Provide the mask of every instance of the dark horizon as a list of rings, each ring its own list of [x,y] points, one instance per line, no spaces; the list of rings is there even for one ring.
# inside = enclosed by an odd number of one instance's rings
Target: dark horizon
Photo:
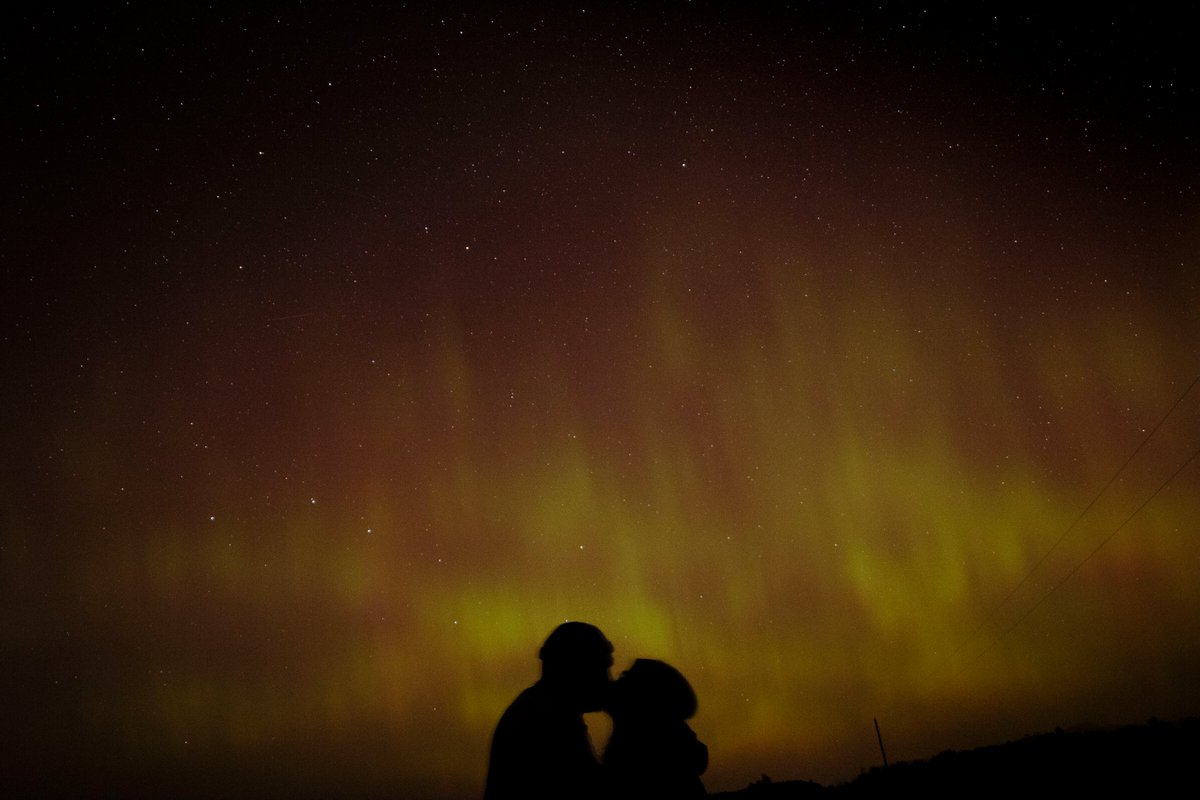
[[[1094,10],[1084,19],[1035,5],[725,8],[709,3],[618,9],[347,4],[268,11],[144,8],[6,11],[0,44],[8,101],[0,259],[5,273],[0,520],[3,735],[21,770],[120,783],[188,775],[195,785],[229,765],[278,781],[473,796],[482,785],[490,734],[506,704],[537,676],[536,646],[564,618],[596,623],[614,643],[617,672],[637,658],[663,659],[688,676],[700,701],[692,726],[709,748],[708,790],[738,789],[762,774],[835,784],[878,762],[874,717],[896,762],[1087,721],[1106,725],[1200,716],[1200,550],[1196,543],[1200,387],[1200,217],[1196,90],[1183,11]]]
[[[798,798],[835,795],[843,797],[876,796],[897,791],[956,792],[972,784],[986,785],[992,792],[1020,788],[1034,796],[1069,790],[1127,789],[1145,791],[1177,787],[1189,775],[1188,758],[1200,738],[1200,718],[1191,717],[1173,721],[1154,718],[1139,724],[1100,726],[1087,724],[1030,732],[1007,740],[966,748],[950,748],[907,760],[863,766],[853,777],[825,784],[789,774],[759,774],[740,786],[708,791],[711,796],[732,800],[742,797]],[[377,797],[381,793],[419,800],[464,800],[478,797],[480,792],[447,793],[367,781],[361,773],[348,782],[325,786],[308,782],[295,763],[279,763],[269,770],[260,763],[240,773],[229,769],[232,765],[176,764],[152,774],[132,775],[105,785],[106,793],[131,800],[169,795],[177,797],[275,798]],[[74,781],[69,773],[47,772],[34,781],[28,772],[17,771],[7,789],[35,793],[41,797],[75,797],[96,789],[104,768],[94,763],[95,771]]]

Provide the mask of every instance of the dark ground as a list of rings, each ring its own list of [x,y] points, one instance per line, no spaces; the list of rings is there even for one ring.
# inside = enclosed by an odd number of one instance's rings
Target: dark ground
[[[767,777],[740,791],[715,794],[715,798],[768,798],[773,799],[822,797],[853,798],[861,797],[1072,796],[1094,792],[1109,795],[1117,792],[1138,797],[1184,794],[1195,784],[1195,767],[1200,757],[1200,719],[1191,718],[1176,722],[1149,721],[1146,725],[1099,730],[1061,730],[967,751],[946,751],[928,760],[900,763],[868,770],[849,783],[829,788],[809,781],[772,781]]]

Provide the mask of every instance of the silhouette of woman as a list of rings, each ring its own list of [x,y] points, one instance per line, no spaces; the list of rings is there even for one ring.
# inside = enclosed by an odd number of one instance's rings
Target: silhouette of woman
[[[707,767],[708,750],[686,723],[696,712],[697,702],[693,689],[682,674],[664,662],[648,659],[639,659],[611,686],[609,708],[613,721],[613,730],[604,754],[604,764],[613,798],[669,800],[705,797],[706,793],[700,777]]]

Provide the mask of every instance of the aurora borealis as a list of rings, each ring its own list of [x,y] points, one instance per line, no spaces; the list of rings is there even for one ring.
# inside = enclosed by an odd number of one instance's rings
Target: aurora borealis
[[[71,794],[100,785],[115,794],[475,797],[481,790],[490,733],[505,705],[537,676],[536,647],[559,621],[578,618],[600,626],[615,645],[616,672],[638,657],[665,659],[690,678],[701,704],[692,726],[710,749],[709,791],[738,788],[761,775],[838,782],[879,761],[871,719],[877,717],[894,761],[1080,723],[1113,724],[1200,714],[1199,464],[1200,376],[1196,88],[1186,77],[1185,26],[1162,10],[1075,19],[1043,9],[802,5],[752,13],[704,3],[594,8],[420,4],[402,9],[344,4],[263,11],[10,11],[1,37],[8,104],[5,138],[3,473],[0,508],[6,774],[21,787]]]

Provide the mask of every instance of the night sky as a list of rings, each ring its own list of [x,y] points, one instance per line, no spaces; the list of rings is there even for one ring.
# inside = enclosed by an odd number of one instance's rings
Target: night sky
[[[538,675],[537,646],[565,618],[596,623],[614,642],[617,673],[637,657],[666,659],[692,680],[701,704],[692,726],[710,749],[709,790],[738,788],[761,775],[839,782],[880,761],[872,720],[877,717],[892,761],[1083,723],[1116,724],[1200,714],[1200,384],[1200,168],[1193,30],[1166,8],[1052,16],[1044,4],[792,5],[758,13],[702,3],[572,6],[289,4],[273,12],[129,5],[87,12],[7,10],[0,31],[4,94],[0,442],[0,608],[4,781],[72,792],[471,797],[481,792],[490,733],[506,704]]]

